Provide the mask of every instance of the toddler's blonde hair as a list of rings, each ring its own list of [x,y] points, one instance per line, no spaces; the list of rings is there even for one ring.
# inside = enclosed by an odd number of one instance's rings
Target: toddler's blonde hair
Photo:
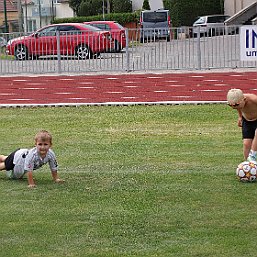
[[[234,104],[240,103],[244,98],[244,94],[243,94],[242,90],[238,89],[230,89],[227,94],[227,99],[228,103],[233,105]]]
[[[52,135],[46,130],[42,130],[40,131],[36,134],[34,140],[35,138],[35,142],[36,144],[38,140],[42,140],[43,142],[47,141],[51,143],[49,144],[52,144]]]

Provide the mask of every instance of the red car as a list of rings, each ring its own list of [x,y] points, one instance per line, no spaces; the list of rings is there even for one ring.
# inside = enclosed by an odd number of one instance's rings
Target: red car
[[[102,30],[109,31],[111,35],[112,39],[111,50],[116,52],[120,52],[126,45],[126,41],[125,28],[121,25],[118,23],[114,21],[91,21],[89,22],[83,22],[85,23],[98,28]]]
[[[79,59],[83,59],[90,58],[94,55],[99,55],[100,53],[109,51],[110,41],[110,33],[82,23],[65,23],[61,24],[56,24],[45,26],[34,33],[30,35],[12,39],[7,43],[6,50],[7,54],[14,55],[17,60],[25,60],[31,58],[38,58],[39,56],[54,55],[68,55],[75,56]]]

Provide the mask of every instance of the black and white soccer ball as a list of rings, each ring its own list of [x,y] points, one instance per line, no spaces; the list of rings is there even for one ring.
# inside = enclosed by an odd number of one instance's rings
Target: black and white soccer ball
[[[245,161],[241,163],[240,163],[237,168],[236,171],[236,175],[238,179],[242,182],[254,182],[256,181],[257,171],[257,162],[253,161]]]

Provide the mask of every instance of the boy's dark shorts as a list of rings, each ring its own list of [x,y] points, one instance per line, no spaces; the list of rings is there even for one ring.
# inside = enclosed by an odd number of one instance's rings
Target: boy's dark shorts
[[[13,170],[13,169],[15,165],[13,162],[15,153],[20,149],[18,149],[16,150],[10,154],[8,156],[5,161],[5,168],[7,171],[12,170]]]
[[[242,135],[243,139],[253,139],[255,135],[255,131],[257,128],[257,120],[251,121],[247,121],[243,116],[242,123]]]

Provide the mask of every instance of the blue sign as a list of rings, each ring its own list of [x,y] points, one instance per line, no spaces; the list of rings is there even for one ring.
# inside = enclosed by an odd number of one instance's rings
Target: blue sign
[[[257,26],[242,26],[240,29],[240,59],[243,61],[257,61]]]

